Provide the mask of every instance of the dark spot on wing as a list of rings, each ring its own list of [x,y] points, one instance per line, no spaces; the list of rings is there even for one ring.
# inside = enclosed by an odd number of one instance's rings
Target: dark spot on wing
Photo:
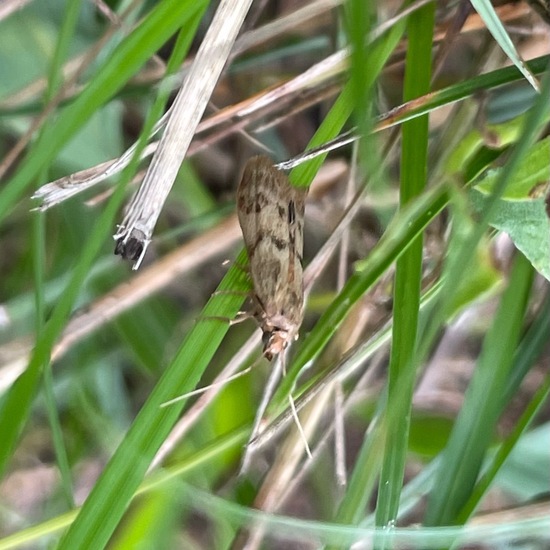
[[[275,237],[271,236],[270,239],[274,246],[280,251],[285,249],[287,245],[286,244],[282,239],[279,239]]]
[[[288,221],[289,225],[294,223],[296,219],[295,205],[294,201],[291,200],[289,203],[288,210]]]
[[[289,230],[289,242],[293,250],[295,247],[295,232],[291,230],[290,232]]]
[[[260,192],[258,192],[256,196],[256,199],[257,209],[259,205],[260,209],[262,209],[266,207],[269,203],[269,199],[268,198],[264,193]]]
[[[251,202],[248,202],[244,197],[240,197],[237,204],[239,212],[243,212],[249,215],[252,213],[255,207],[255,203]]]
[[[280,218],[284,221],[286,217],[286,212],[284,208],[280,206],[278,206],[278,213]]]
[[[257,238],[252,249],[256,249],[261,242],[265,239],[269,239],[269,240],[279,251],[283,250],[288,247],[284,240],[278,238],[271,235],[261,234]]]

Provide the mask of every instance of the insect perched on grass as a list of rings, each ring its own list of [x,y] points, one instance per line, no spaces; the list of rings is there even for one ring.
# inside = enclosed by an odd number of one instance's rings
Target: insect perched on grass
[[[304,212],[307,189],[292,186],[284,173],[276,169],[269,157],[263,155],[253,157],[247,162],[237,193],[237,211],[250,263],[250,273],[253,284],[255,309],[253,314],[263,332],[264,356],[269,360],[284,350],[288,343],[296,338],[303,319],[303,270],[302,265]]]
[[[263,332],[263,356],[270,361],[284,350],[290,342],[296,338],[303,319],[303,304],[304,298],[302,256],[303,252],[303,230],[305,203],[307,189],[293,187],[284,173],[276,169],[268,156],[253,156],[247,163],[237,191],[237,211],[248,255],[253,286],[254,316]],[[251,440],[255,440],[273,385],[268,383],[262,402],[257,412]],[[299,421],[292,396],[288,395],[291,410],[307,453],[311,456],[307,440]],[[162,405],[167,406],[191,395],[211,389],[212,385],[168,401]],[[254,365],[214,385],[223,384],[250,371]],[[242,465],[243,471],[247,469],[251,454],[247,452]],[[284,362],[281,360],[281,370],[274,369],[272,374],[279,376],[284,370]]]

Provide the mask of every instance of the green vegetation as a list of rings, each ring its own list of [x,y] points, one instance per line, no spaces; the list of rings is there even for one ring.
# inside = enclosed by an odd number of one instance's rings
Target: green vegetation
[[[242,548],[279,548],[298,540],[315,547],[345,548],[360,540],[380,548],[447,548],[481,544],[496,548],[548,538],[548,401],[550,377],[544,367],[550,339],[550,136],[550,57],[544,33],[509,36],[498,12],[487,0],[472,1],[477,13],[407,3],[411,12],[391,20],[386,3],[355,0],[333,7],[317,1],[296,16],[279,13],[276,1],[246,21],[198,129],[179,128],[196,134],[164,207],[142,265],[136,272],[114,253],[113,233],[151,158],[146,146],[161,136],[152,130],[172,103],[220,3],[174,0],[105,2],[103,12],[92,2],[49,0],[0,12],[0,278],[0,548]],[[293,185],[311,186],[305,232],[306,283],[314,279],[303,324],[264,411],[261,434],[250,443],[255,417],[274,365],[261,358],[260,346],[249,347],[238,366],[254,365],[250,373],[195,396],[189,393],[208,385],[244,351],[246,338],[260,333],[252,321],[231,326],[240,309],[251,312],[251,287],[232,201],[242,165],[262,144],[278,162],[327,143],[350,130],[362,139],[296,165],[288,174]],[[32,196],[42,185],[84,170],[101,181],[43,211]],[[359,212],[344,230],[330,261],[313,271],[315,254],[331,235],[349,197],[359,190]],[[506,15],[518,28],[545,24],[516,3]],[[100,164],[118,158],[134,143],[137,149],[108,178]],[[313,74],[309,69],[341,48],[349,53]],[[294,405],[314,459],[309,460],[294,421]]]

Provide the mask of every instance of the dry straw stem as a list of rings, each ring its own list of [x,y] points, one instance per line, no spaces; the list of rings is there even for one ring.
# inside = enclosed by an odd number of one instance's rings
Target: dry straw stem
[[[191,146],[188,153],[192,155],[214,141],[245,128],[256,117],[264,115],[266,109],[278,110],[283,106],[288,114],[285,102],[298,95],[330,82],[333,77],[340,75],[348,68],[348,51],[341,50],[312,66],[308,70],[292,79],[272,89],[222,109],[199,124],[195,134],[201,134],[231,122],[230,126],[213,137]],[[110,160],[46,184],[36,191],[34,197],[43,201],[40,210],[45,210],[121,172],[128,164],[135,150],[134,144],[117,159]],[[355,141],[359,138],[353,129],[331,141],[283,163],[277,164],[278,168],[287,170],[322,154],[343,147]],[[377,132],[393,126],[397,118],[420,105],[422,97],[412,102],[406,103],[381,116],[378,123],[373,130]],[[260,42],[259,37],[263,33],[272,34],[271,26],[278,22],[274,22],[244,35],[236,43],[235,50],[241,52],[246,48],[240,45],[241,41],[246,41],[248,47]],[[422,0],[413,4],[377,29],[373,36],[378,36],[391,25],[431,0]],[[477,14],[472,14],[463,26],[462,32],[476,31],[484,25]],[[522,15],[521,8],[504,6],[498,9],[503,20],[509,20]],[[295,17],[302,10],[298,10],[281,19],[280,29],[292,28]],[[141,159],[147,158],[157,150],[159,142],[151,142],[143,151]],[[154,136],[165,125],[170,114],[169,110],[158,122],[150,137]],[[309,14],[319,14],[321,6],[327,9],[333,4],[320,2]],[[437,36],[438,41],[445,37],[445,31],[440,31]],[[258,37],[253,40],[244,40],[250,33]],[[5,159],[0,168],[0,174],[7,168]],[[304,101],[300,108],[305,108],[310,105],[311,101]]]
[[[326,63],[322,62],[297,77],[273,89],[223,109],[199,124],[195,133],[200,134],[218,127],[234,119],[238,120],[226,130],[218,135],[218,139],[241,129],[248,124],[253,117],[262,115],[266,107],[279,109],[282,103],[297,94],[313,88],[318,84],[322,67]],[[119,157],[46,184],[37,190],[33,197],[44,201],[39,210],[45,210],[68,199],[76,194],[89,188],[122,171],[129,164],[136,147],[135,143]],[[142,159],[156,152],[161,142],[153,142],[144,149],[141,155]],[[150,137],[154,136],[165,124],[171,113],[171,109],[157,123]],[[328,64],[328,71],[323,76],[322,81],[329,80],[333,74],[333,66]],[[200,143],[189,147],[189,154],[195,153],[204,146]]]
[[[313,420],[301,420],[304,432],[300,434],[297,429],[293,430],[280,449],[274,462],[264,480],[253,503],[254,508],[268,512],[276,510],[282,496],[295,475],[304,453],[303,436],[310,440],[317,426],[318,415],[315,413]],[[246,548],[251,550],[260,547],[264,532],[261,525],[255,525],[249,536],[243,530],[236,536],[233,548]],[[317,402],[318,408],[324,408],[331,392],[325,392]]]
[[[342,406],[342,416],[349,414],[354,407],[374,399],[378,396],[381,389],[377,379],[382,371],[387,354],[386,345],[377,352],[371,351],[367,368],[365,368],[365,361],[361,361],[363,372],[351,391],[347,396],[342,395],[343,399]],[[314,468],[316,463],[323,457],[323,453],[332,437],[336,437],[337,426],[333,422],[327,424],[312,450],[313,458],[305,463],[295,474],[292,480],[281,494],[278,502],[277,509],[281,508],[285,503],[303,483]],[[373,423],[378,422],[374,416]],[[389,337],[385,343],[389,345]]]
[[[253,47],[257,46],[275,38],[291,30],[298,28],[303,28],[304,23],[329,11],[344,3],[344,0],[317,0],[310,3],[259,28],[250,31],[242,35],[236,42],[232,55],[237,55]]]
[[[234,374],[244,363],[255,350],[260,342],[260,331],[254,331],[253,335],[243,344],[239,350],[216,377],[212,383],[189,409],[185,413],[178,421],[170,433],[161,446],[148,471],[150,471],[160,466],[169,455],[179,444],[183,438],[199,419],[203,413],[220,392],[226,383],[228,378]]]
[[[264,480],[253,503],[253,507],[263,511],[275,513],[282,507],[301,485],[304,479],[321,457],[324,450],[335,431],[335,425],[331,421],[324,429],[312,452],[312,456],[306,462],[300,462],[303,455],[303,443],[302,436],[296,429],[291,432],[277,454],[275,461]],[[314,402],[304,409],[300,419],[304,434],[310,440],[317,429],[321,420],[326,417],[327,408],[333,406],[330,401],[334,389],[333,385],[327,384]],[[348,411],[360,401],[364,402],[367,393],[374,395],[376,391],[372,387],[373,378],[378,370],[376,362],[372,368],[367,369],[354,389],[342,405],[342,414]],[[259,547],[264,534],[261,524],[255,525],[248,537],[242,531],[237,539],[240,544],[246,538],[246,548],[252,549]],[[370,386],[369,390],[365,392],[365,388]]]
[[[118,158],[103,162],[97,165],[77,172],[48,183],[39,188],[31,198],[43,200],[37,210],[44,211],[88,189],[121,172],[129,164],[137,145],[133,144]],[[229,135],[242,130],[255,119],[265,114],[264,110],[253,107],[256,100],[260,105],[264,94],[260,94],[254,98],[250,98],[221,110],[199,124],[195,134],[199,135],[209,130],[220,128],[217,134],[204,140],[194,142],[189,148],[188,155],[192,155],[219,140]],[[278,87],[279,93],[279,101],[270,103],[270,107],[278,110],[287,103],[291,96],[303,89],[307,89],[302,86],[295,88],[290,88],[285,84]],[[141,154],[141,159],[145,159],[157,150],[160,142],[156,141],[149,144]],[[157,123],[150,137],[159,131],[165,124],[170,111],[169,110]],[[301,102],[300,110],[311,105],[311,100],[307,98]],[[225,129],[221,128],[233,118],[237,120]],[[241,116],[241,111],[244,107],[250,112],[245,116]],[[325,98],[326,93],[314,98],[315,102]]]
[[[232,47],[246,15],[252,0],[245,0],[238,2],[231,0],[222,0],[202,43],[188,75],[173,104],[166,128],[141,186],[128,208],[127,213],[115,237],[120,243],[127,243],[130,238],[135,239],[142,244],[143,250],[134,265],[134,269],[138,268],[142,259],[165,201],[174,182],[178,171],[185,157],[198,125],[229,55]]]
[[[295,97],[325,85],[344,73],[348,68],[349,51],[345,49],[337,52],[315,64],[299,75],[271,89],[224,108],[215,114],[204,120],[197,126],[195,135],[204,133],[231,122],[230,127],[216,135],[217,140],[246,127],[256,117],[264,115],[267,109],[280,110],[282,106],[288,115],[288,109],[285,103]],[[43,203],[38,209],[45,210],[89,188],[122,171],[129,163],[135,150],[135,144],[119,157],[46,184],[37,190],[33,198],[41,199]],[[300,9],[289,15],[244,35],[236,43],[232,55],[260,42],[260,37],[265,34],[269,37],[273,36],[273,26],[277,27],[279,31],[291,29],[299,21]],[[287,170],[325,152],[342,147],[358,138],[355,134],[346,133],[341,139],[331,141],[325,148],[322,146],[277,167]],[[369,40],[374,39],[396,22],[431,0],[420,0],[379,27]],[[325,0],[304,8],[307,17],[317,15],[339,3]],[[150,138],[166,125],[168,118],[173,116],[170,109],[157,123]],[[157,151],[160,142],[153,142],[142,152],[141,159],[145,158]],[[189,148],[189,155],[198,151],[205,145],[197,144]],[[303,108],[309,106],[311,101],[306,100],[301,103]],[[250,35],[254,35],[250,40],[246,37]],[[186,78],[186,84],[190,79],[190,75]],[[377,130],[388,126],[381,125]],[[197,66],[196,59],[192,66]]]

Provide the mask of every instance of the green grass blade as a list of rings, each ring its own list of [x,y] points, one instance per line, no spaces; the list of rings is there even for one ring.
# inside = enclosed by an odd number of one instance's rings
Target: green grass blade
[[[547,71],[542,82],[542,91],[539,97],[525,118],[521,134],[518,142],[513,149],[506,165],[506,169],[501,170],[494,184],[492,193],[486,202],[477,224],[457,250],[448,260],[446,265],[443,279],[445,288],[453,290],[459,287],[463,273],[475,256],[475,250],[486,229],[488,223],[500,199],[511,181],[522,160],[534,144],[550,112],[550,104],[547,100],[550,89],[550,71]],[[441,296],[440,304],[435,310],[434,316],[426,330],[420,346],[419,358],[426,357],[429,349],[438,331],[445,319],[449,316],[454,294],[444,291]]]
[[[550,341],[550,296],[543,303],[540,310],[540,314],[529,328],[516,352],[515,357],[514,367],[509,378],[507,388],[502,397],[502,407],[504,407],[518,390],[524,378],[535,362],[543,351],[548,341]]]
[[[76,520],[62,540],[59,548],[100,548],[104,547],[134,495],[158,449],[171,430],[184,405],[184,400],[168,407],[161,407],[162,403],[193,390],[228,329],[228,324],[216,319],[199,319],[193,329],[185,339],[176,356],[163,375],[139,413],[127,434],[108,464],[82,508]],[[236,314],[243,300],[242,296],[218,294],[211,297],[203,312],[203,317],[216,317]],[[233,266],[224,278],[218,289],[225,291],[231,289],[247,289],[248,280],[242,269]],[[241,266],[246,256],[242,253],[236,261]]]
[[[457,523],[465,523],[477,507],[482,498],[519,440],[526,431],[543,404],[547,401],[550,390],[550,376],[547,376],[525,409],[512,432],[500,446],[483,475],[476,485],[470,497],[457,517]],[[513,366],[507,381],[507,389],[501,394],[501,410],[502,412],[518,390],[523,379],[543,351],[550,337],[550,298],[547,298],[540,308],[540,314],[527,331],[515,353]]]
[[[120,43],[79,96],[61,112],[55,122],[44,131],[33,147],[19,170],[5,185],[0,194],[0,220],[6,215],[38,174],[41,168],[50,164],[60,150],[99,107],[112,97],[179,28],[187,24],[205,5],[204,0],[198,1],[165,0],[155,6],[134,31]]]
[[[24,373],[17,379],[3,399],[0,408],[0,438],[3,443],[0,447],[0,472],[4,471],[7,463],[13,452],[16,443],[30,413],[30,409],[43,367],[49,362],[52,346],[61,332],[67,320],[84,281],[109,232],[124,196],[124,190],[121,186],[115,194],[98,220],[91,234],[88,242],[83,249],[64,293],[57,303],[36,344],[28,366]]]
[[[275,415],[280,411],[281,403],[286,405],[288,394],[294,386],[296,379],[304,365],[319,354],[346,314],[361,294],[356,294],[356,288],[351,289],[357,282],[353,276],[346,286],[348,291],[344,291],[345,296],[341,293],[330,307],[323,315],[302,345],[298,354],[275,394],[268,412]],[[312,147],[325,142],[335,137],[344,123],[344,116],[350,116],[353,105],[353,91],[352,84],[348,83],[333,108],[337,117],[335,122],[332,118],[332,109],[307,147]],[[369,56],[372,70],[369,74],[369,80],[364,86],[371,86],[382,69],[401,38],[404,29],[403,25],[395,25],[387,35],[371,46],[372,50]],[[326,155],[318,157],[293,169],[290,175],[291,181],[297,185],[302,181],[310,183]],[[371,285],[382,272],[377,272]],[[349,292],[355,297],[351,302]],[[436,204],[441,197],[434,199]]]
[[[489,31],[505,53],[532,86],[539,92],[539,86],[538,82],[527,66],[522,60],[505,28],[496,13],[495,9],[489,0],[471,0],[472,5],[479,14],[485,23]]]
[[[337,136],[350,116],[354,107],[353,102],[354,93],[352,84],[348,82],[333,106],[329,114],[325,118],[309,143],[306,149],[310,149],[323,144]],[[363,83],[366,88],[370,88],[374,83],[377,77],[382,70],[402,35],[403,31],[402,25],[396,25],[385,35],[370,45],[369,64],[369,69],[367,80]],[[298,186],[308,186],[328,155],[324,154],[296,167],[290,172],[289,177],[292,184]]]
[[[388,378],[388,396],[387,405],[392,411],[384,426],[387,431],[383,464],[379,483],[376,513],[377,526],[384,526],[395,520],[397,516],[407,454],[411,404],[416,372],[415,350],[420,300],[420,285],[422,273],[423,240],[420,234],[410,245],[407,250],[397,261],[394,294],[394,319]],[[405,101],[421,96],[429,91],[431,74],[432,39],[435,11],[434,5],[430,4],[408,17],[408,43],[405,79]],[[403,125],[402,136],[400,203],[405,205],[424,191],[427,175],[428,131],[428,116],[417,118]]]
[[[285,397],[294,385],[295,379],[305,365],[319,354],[353,306],[382,276],[386,271],[404,252],[410,244],[441,211],[448,203],[448,195],[445,187],[439,186],[428,191],[396,215],[383,237],[369,255],[368,259],[357,264],[357,270],[349,279],[343,289],[323,313],[313,329],[307,336],[301,346],[290,371],[282,381],[273,399],[273,406],[270,410],[270,414],[276,414],[286,405]]]
[[[134,158],[134,162],[128,166],[122,176],[122,183],[118,188],[97,222],[76,264],[67,287],[55,307],[37,342],[26,370],[13,385],[7,395],[3,398],[0,408],[0,438],[4,444],[0,447],[0,473],[4,470],[28,417],[43,366],[48,364],[53,345],[66,323],[78,295],[96,257],[113,227],[115,217],[125,196],[125,186],[124,182],[128,180],[136,165],[138,156]],[[145,125],[141,139],[143,143],[155,120],[151,119]],[[187,27],[193,31],[198,21],[196,12],[191,10],[189,23],[196,23]],[[47,135],[50,126],[42,135]],[[157,106],[158,113],[162,106]]]
[[[70,467],[55,399],[53,377],[51,367],[48,363],[43,372],[43,385],[46,409],[52,435],[52,439],[61,480],[62,489],[67,503],[70,508],[74,507],[73,491]],[[69,54],[70,45],[74,37],[81,8],[82,0],[72,0],[67,3],[65,14],[49,72],[48,85],[45,97],[45,102],[49,101],[58,90],[62,82],[62,67]],[[40,335],[45,322],[44,309],[45,304],[44,291],[44,272],[46,243],[45,238],[45,214],[38,212],[33,218],[33,226],[35,227],[34,240],[33,268],[35,276],[35,292],[37,339]],[[41,171],[39,181],[47,181],[48,170],[45,166]],[[41,133],[45,132],[46,125]]]
[[[468,388],[463,405],[443,454],[441,464],[428,503],[425,524],[431,526],[453,524],[472,493],[484,457],[490,444],[501,409],[501,396],[505,388],[516,348],[519,342],[533,277],[533,268],[524,256],[518,253],[514,265],[507,288],[503,295],[494,323],[486,337],[476,370]]]
[[[474,512],[493,481],[499,472],[502,466],[530,425],[550,396],[550,375],[547,375],[545,379],[538,389],[521,416],[512,432],[499,447],[488,468],[484,473],[482,477],[476,485],[469,498],[457,516],[456,523],[464,525]]]
[[[430,112],[440,107],[453,104],[455,102],[470,98],[479,92],[493,89],[503,85],[522,80],[524,76],[513,66],[489,72],[452,85],[446,88],[432,92],[420,100],[415,100],[409,104],[405,104],[381,117],[380,121],[383,128],[389,128]],[[547,70],[550,57],[546,55],[530,60],[527,65],[534,74],[541,75]]]
[[[142,483],[136,492],[136,495],[143,495],[172,483],[176,480],[189,475],[196,469],[206,466],[228,451],[237,449],[245,443],[250,429],[248,425],[218,438],[175,465],[165,468],[161,471],[156,473]],[[74,510],[0,539],[0,550],[8,550],[35,543],[39,540],[56,534],[70,526],[77,516],[79,510]]]

